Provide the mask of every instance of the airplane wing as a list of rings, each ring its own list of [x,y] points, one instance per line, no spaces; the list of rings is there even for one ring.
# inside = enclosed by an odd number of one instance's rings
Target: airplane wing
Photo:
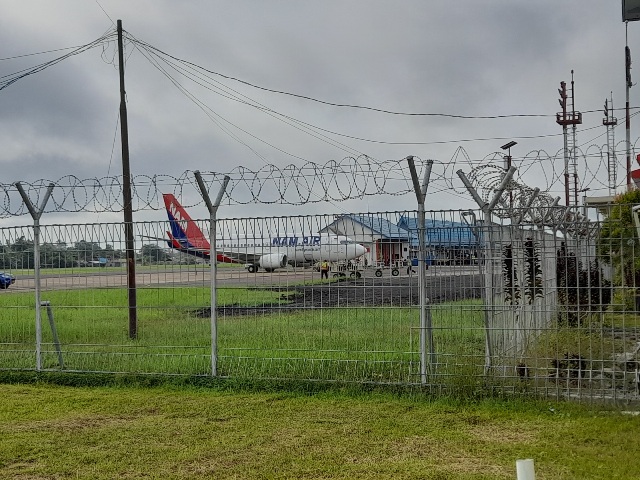
[[[154,240],[164,242],[170,244],[171,244],[171,240],[165,237],[157,237],[141,235],[140,238]]]
[[[191,255],[203,258],[208,259],[210,254],[209,248],[197,247],[192,245],[187,241],[181,241],[180,239],[176,238],[169,232],[167,232],[168,236],[167,238],[163,238],[150,236],[140,236],[144,238],[164,242],[171,248]]]
[[[217,256],[226,258],[228,260],[222,260],[228,263],[240,263],[251,264],[258,263],[262,255],[251,252],[226,249],[221,251],[217,251]]]

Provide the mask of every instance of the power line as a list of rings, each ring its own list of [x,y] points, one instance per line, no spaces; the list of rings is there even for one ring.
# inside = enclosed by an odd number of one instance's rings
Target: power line
[[[5,75],[0,77],[0,91],[8,87],[14,83],[26,77],[42,71],[66,59],[84,52],[91,49],[99,46],[106,42],[110,41],[115,33],[112,29],[105,34],[97,39],[87,44],[74,48],[73,50],[66,54],[49,61],[40,64],[33,67],[20,70],[20,71]]]
[[[443,113],[405,112],[390,110],[371,106],[341,103],[318,99],[310,96],[264,87],[235,77],[211,70],[189,61],[177,57],[147,43],[137,40],[133,40],[148,49],[153,50],[158,55],[163,55],[177,61],[219,77],[236,82],[240,83],[249,87],[272,93],[298,98],[334,107],[359,109],[372,111],[385,114],[400,116],[439,117],[463,119],[497,119],[520,118],[546,118],[555,117],[555,114],[517,114],[495,115],[464,115]],[[582,113],[593,113],[598,112],[601,110],[587,110]],[[640,107],[632,107],[636,109]]]
[[[411,145],[415,146],[438,145],[487,141],[502,141],[510,139],[528,140],[535,139],[559,137],[563,133],[517,136],[477,138],[434,141],[389,141],[366,138],[346,134],[323,128],[294,118],[269,108],[227,86],[216,81],[209,77],[204,77],[216,83],[216,90],[222,88],[234,93],[218,93],[224,97],[255,108],[269,114],[273,114],[302,126],[333,135],[362,142],[385,145]],[[132,40],[139,48],[160,59],[189,78],[192,74],[181,68],[175,63],[168,61],[165,57],[169,58],[175,62],[186,65],[191,69],[199,70],[228,79],[236,80],[242,83],[255,87],[253,84],[217,73],[187,61],[180,59],[137,39]],[[555,115],[533,115],[521,114],[517,117],[538,116],[555,117]],[[353,152],[359,154],[364,154],[346,145],[340,144]],[[500,118],[500,116],[486,117],[476,117],[464,116],[464,118]],[[597,127],[581,130],[581,132],[590,130]],[[334,141],[325,137],[335,146]],[[208,88],[197,80],[202,87]],[[442,114],[447,117],[455,115]],[[441,115],[439,114],[422,114],[426,115]],[[169,75],[164,70],[163,75]],[[264,90],[271,91],[260,87],[256,87]],[[317,138],[316,134],[309,133]],[[510,116],[501,116],[507,118]],[[159,68],[157,64],[154,65]]]
[[[0,58],[0,61],[12,60],[22,58],[33,56],[42,55],[44,54],[53,53],[61,51],[77,49],[83,46],[73,46],[71,47],[67,47],[63,48],[55,49],[39,52],[32,53],[13,56],[10,57]]]

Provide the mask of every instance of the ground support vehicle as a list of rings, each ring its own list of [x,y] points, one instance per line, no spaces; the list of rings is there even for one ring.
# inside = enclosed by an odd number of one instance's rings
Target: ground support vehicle
[[[332,274],[333,278],[344,278],[348,276],[351,278],[361,278],[362,274],[360,266],[356,263],[348,262],[333,262],[330,266],[330,271],[334,273]]]

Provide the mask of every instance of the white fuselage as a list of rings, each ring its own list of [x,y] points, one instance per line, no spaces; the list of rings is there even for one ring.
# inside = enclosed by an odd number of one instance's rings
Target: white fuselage
[[[242,238],[223,240],[218,243],[218,249],[231,257],[240,259],[245,258],[245,263],[262,266],[266,268],[276,268],[277,259],[293,265],[312,264],[316,262],[325,261],[333,262],[350,260],[358,258],[366,252],[366,248],[345,236],[326,234],[316,234],[312,235],[297,235],[266,238]]]

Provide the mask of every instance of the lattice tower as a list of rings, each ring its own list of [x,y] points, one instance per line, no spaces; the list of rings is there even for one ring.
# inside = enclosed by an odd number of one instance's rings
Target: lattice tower
[[[607,130],[607,155],[608,177],[608,181],[609,195],[613,197],[616,193],[617,177],[617,159],[615,153],[615,127],[617,124],[617,118],[612,115],[614,111],[613,106],[612,93],[611,96],[611,113],[609,110],[609,104],[607,99],[605,99],[603,125],[605,125]]]
[[[565,190],[565,201],[567,206],[578,204],[578,186],[576,141],[576,126],[582,123],[582,117],[581,112],[575,112],[575,96],[573,74],[572,69],[571,92],[570,100],[567,94],[566,82],[562,81],[559,91],[560,95],[559,103],[563,111],[556,114],[556,122],[563,127],[564,149],[564,168]],[[568,126],[572,127],[569,134]]]

